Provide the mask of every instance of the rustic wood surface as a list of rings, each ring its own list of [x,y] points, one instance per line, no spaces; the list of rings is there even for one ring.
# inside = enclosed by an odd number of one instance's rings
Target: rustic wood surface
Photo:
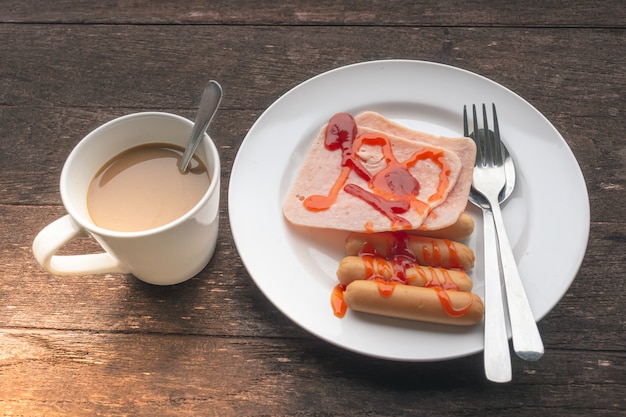
[[[398,1],[212,1],[99,1],[0,1],[0,316],[0,416],[124,415],[443,416],[609,416],[626,415],[626,302],[626,220],[626,134],[625,114],[626,10],[620,1],[553,1],[501,2],[484,0]],[[230,233],[227,211],[228,176],[239,145],[258,116],[283,93],[313,75],[350,63],[387,58],[420,59],[448,64],[482,74],[520,94],[545,115],[564,136],[581,166],[590,195],[591,230],[587,254],[573,285],[556,307],[539,324],[547,350],[544,358],[534,364],[513,358],[514,382],[501,386],[484,380],[482,354],[436,363],[399,363],[362,357],[318,340],[286,318],[260,293],[242,264]],[[193,117],[199,91],[208,78],[218,79],[226,92],[220,111],[211,129],[222,156],[221,236],[215,257],[204,271],[188,282],[173,287],[154,287],[125,275],[56,277],[38,267],[30,249],[35,233],[64,213],[57,184],[65,157],[86,133],[109,119],[134,111],[161,110]],[[91,241],[78,241],[64,250],[78,252],[94,246]]]

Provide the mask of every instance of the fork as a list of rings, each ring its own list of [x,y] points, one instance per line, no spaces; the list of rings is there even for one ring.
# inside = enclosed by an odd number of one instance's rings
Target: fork
[[[516,261],[507,236],[498,198],[499,194],[506,184],[506,176],[504,166],[504,159],[495,104],[491,104],[494,120],[494,134],[475,135],[477,151],[476,162],[473,174],[472,188],[485,197],[490,206],[497,234],[501,265],[504,282],[513,342],[513,348],[518,357],[532,361],[540,359],[544,352],[543,344],[517,268]],[[488,131],[487,115],[486,106],[482,104],[484,131]],[[474,131],[478,132],[478,124],[476,114],[476,106],[473,104],[473,119]]]
[[[473,189],[470,193],[470,201],[480,208],[483,214],[484,283],[485,287],[484,346],[484,368],[487,379],[494,382],[503,383],[510,382],[512,378],[511,358],[507,333],[504,303],[501,283],[498,257],[492,255],[497,252],[497,240],[493,217],[490,207],[485,203],[482,195],[477,195]],[[464,136],[473,138],[476,142],[479,135],[493,135],[490,130],[478,130],[475,123],[474,132],[470,136],[466,105],[463,109],[463,118]]]

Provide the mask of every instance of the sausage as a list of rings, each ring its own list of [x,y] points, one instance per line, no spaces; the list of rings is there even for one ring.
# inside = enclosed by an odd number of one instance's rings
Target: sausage
[[[359,280],[351,283],[347,286],[344,295],[344,302],[350,310],[391,317],[451,325],[466,326],[477,324],[482,320],[484,313],[484,306],[482,300],[476,295],[470,292],[448,291],[438,288],[427,288],[398,284],[387,294],[383,294],[377,281]]]
[[[466,292],[471,291],[473,284],[472,280],[464,271],[426,266],[421,266],[411,262],[401,261],[391,261],[381,257],[368,256],[348,256],[342,259],[336,272],[339,282],[345,286],[356,280],[374,279],[378,278],[390,282],[396,282],[423,287],[439,286],[445,289],[453,289]]]
[[[415,258],[416,263],[425,266],[432,266],[453,269],[469,270],[474,267],[475,256],[473,250],[466,245],[449,240],[408,234],[404,232],[360,233],[352,232],[346,239],[345,248],[347,255],[356,255],[365,253],[380,256],[389,259],[395,256],[410,256]]]
[[[457,221],[453,224],[444,228],[436,230],[425,230],[417,229],[409,231],[409,233],[428,237],[433,237],[455,241],[463,240],[467,238],[473,233],[474,227],[474,221],[472,217],[465,213],[461,213]]]

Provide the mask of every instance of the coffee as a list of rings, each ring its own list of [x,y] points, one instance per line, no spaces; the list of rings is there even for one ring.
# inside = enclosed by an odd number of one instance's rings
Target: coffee
[[[128,232],[147,230],[167,224],[185,214],[197,204],[208,189],[211,179],[204,164],[197,158],[193,158],[186,173],[181,173],[177,167],[184,149],[175,145],[159,143],[136,146],[125,151],[112,158],[97,172],[90,185],[87,197],[87,205],[90,217],[97,226],[110,230]]]

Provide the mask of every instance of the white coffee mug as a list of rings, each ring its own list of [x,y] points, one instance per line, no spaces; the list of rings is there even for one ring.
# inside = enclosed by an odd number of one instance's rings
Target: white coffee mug
[[[208,264],[215,251],[218,235],[220,187],[220,161],[217,148],[206,133],[195,154],[205,164],[211,180],[208,190],[191,210],[177,219],[160,227],[138,232],[121,232],[108,230],[95,225],[89,215],[87,207],[87,194],[90,183],[99,169],[113,157],[130,148],[147,143],[167,143],[186,147],[193,124],[190,120],[169,113],[147,112],[127,115],[113,120],[97,128],[80,141],[70,154],[63,168],[60,181],[60,193],[67,214],[48,225],[36,237],[32,246],[36,260],[53,275],[80,275],[106,273],[129,273],[145,282],[158,285],[169,285],[182,282],[196,275]],[[94,238],[104,249],[104,253],[77,255],[55,255],[65,244],[86,233]]]

